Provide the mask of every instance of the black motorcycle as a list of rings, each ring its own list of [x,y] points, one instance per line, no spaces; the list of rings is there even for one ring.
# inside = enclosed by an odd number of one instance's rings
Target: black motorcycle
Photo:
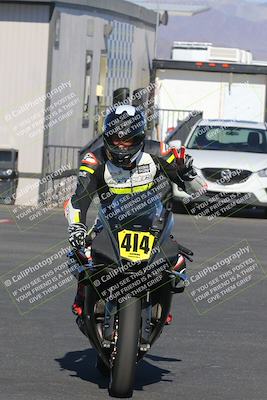
[[[109,388],[109,394],[114,397],[132,397],[136,363],[141,360],[161,334],[170,311],[173,293],[183,293],[187,279],[183,271],[178,272],[173,269],[177,260],[177,253],[182,254],[191,261],[192,252],[176,243],[171,233],[173,225],[173,215],[170,210],[166,210],[159,199],[146,205],[136,213],[133,206],[122,207],[122,202],[126,204],[123,196],[117,196],[108,210],[100,210],[99,219],[102,227],[92,242],[91,252],[94,264],[90,263],[82,251],[74,251],[69,255],[71,260],[79,263],[79,268],[83,267],[83,272],[79,274],[79,280],[85,284],[85,301],[82,317],[77,318],[78,325],[81,330],[89,339],[91,344],[97,351],[97,367],[103,375],[110,377]]]

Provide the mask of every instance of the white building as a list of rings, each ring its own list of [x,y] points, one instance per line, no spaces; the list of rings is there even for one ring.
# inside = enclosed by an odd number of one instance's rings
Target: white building
[[[14,148],[19,151],[18,166],[20,177],[18,191],[23,191],[27,186],[36,187],[28,194],[21,197],[19,202],[25,204],[37,201],[40,189],[36,183],[42,177],[66,164],[71,168],[76,168],[78,149],[87,143],[94,135],[96,107],[111,105],[113,90],[122,87],[128,87],[131,91],[149,85],[152,60],[154,56],[157,16],[155,12],[122,0],[67,0],[61,1],[19,0],[7,2],[0,1],[0,77],[1,81],[0,102],[0,146]]]
[[[171,59],[167,60],[156,59],[153,63],[154,71],[154,78],[157,82],[159,87],[157,101],[160,112],[160,121],[163,137],[168,130],[177,125],[177,119],[181,120],[194,110],[202,112],[205,119],[221,119],[242,120],[258,122],[263,122],[267,120],[267,62],[258,62],[253,60],[252,54],[248,51],[239,49],[215,47],[210,43],[189,42],[174,42]]]

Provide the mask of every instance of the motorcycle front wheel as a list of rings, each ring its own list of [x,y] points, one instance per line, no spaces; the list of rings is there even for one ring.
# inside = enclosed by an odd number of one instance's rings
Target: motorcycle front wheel
[[[141,316],[141,301],[137,298],[132,298],[120,304],[119,316],[118,339],[116,347],[116,354],[111,373],[111,378],[110,382],[109,393],[112,397],[123,398],[127,398],[132,397],[135,374],[137,358],[139,333]]]

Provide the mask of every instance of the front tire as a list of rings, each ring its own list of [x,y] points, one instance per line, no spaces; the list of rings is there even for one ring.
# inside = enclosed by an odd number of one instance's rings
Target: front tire
[[[111,396],[119,398],[132,397],[138,349],[138,344],[141,314],[141,301],[135,298],[134,299],[130,299],[120,305],[119,318],[118,338],[116,355],[111,373],[111,379],[109,393]]]

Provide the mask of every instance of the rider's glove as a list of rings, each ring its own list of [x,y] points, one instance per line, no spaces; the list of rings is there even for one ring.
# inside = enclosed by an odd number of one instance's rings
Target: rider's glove
[[[69,241],[72,247],[76,249],[78,249],[85,246],[85,239],[87,235],[87,228],[84,224],[80,223],[74,223],[76,224],[71,224],[68,229],[69,235]]]
[[[189,155],[187,154],[184,159],[183,162],[178,164],[179,168],[178,173],[181,179],[185,181],[190,181],[194,179],[197,175],[197,174],[193,166],[193,158]]]

